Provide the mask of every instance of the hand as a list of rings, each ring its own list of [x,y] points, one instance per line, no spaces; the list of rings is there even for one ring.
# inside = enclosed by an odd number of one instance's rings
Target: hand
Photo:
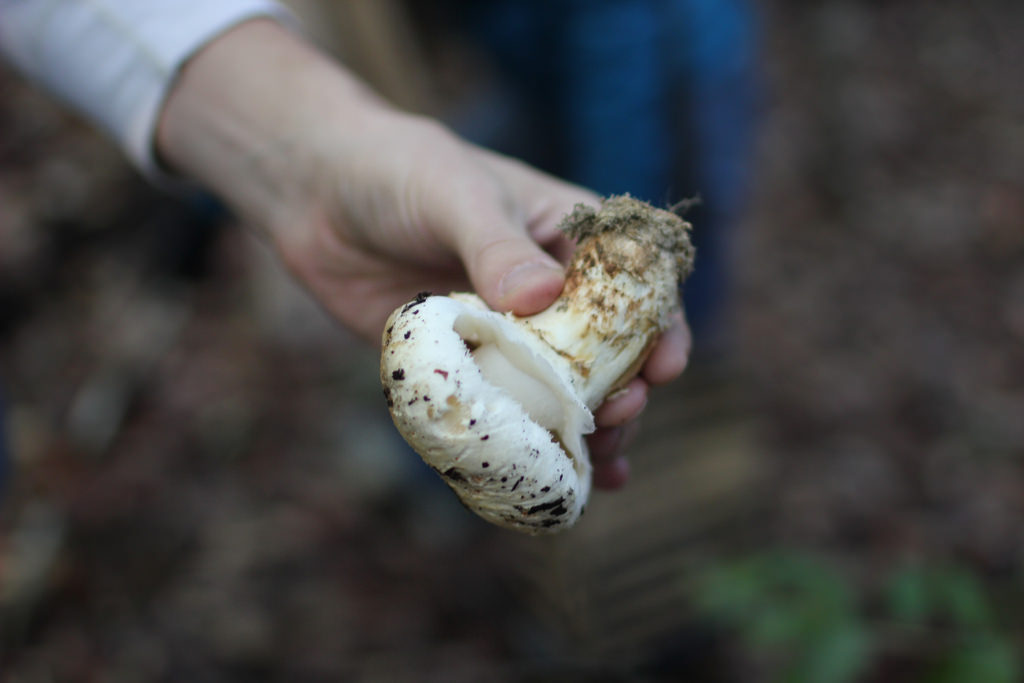
[[[691,335],[681,310],[675,317],[673,325],[663,333],[644,365],[639,376],[631,381],[622,391],[608,400],[596,411],[595,418],[598,430],[588,438],[591,459],[594,466],[594,486],[609,490],[620,488],[629,478],[629,463],[620,453],[636,434],[639,426],[637,418],[646,405],[649,386],[667,383],[677,378],[685,369],[691,348]]]
[[[525,315],[543,310],[558,296],[563,284],[562,264],[568,259],[573,246],[555,227],[577,202],[597,204],[594,194],[462,141],[435,122],[393,110],[335,64],[272,21],[256,20],[239,25],[210,44],[187,64],[164,106],[157,133],[157,150],[171,167],[204,183],[230,204],[245,220],[262,229],[295,276],[341,323],[378,345],[384,322],[392,310],[424,289],[441,293],[472,288],[493,308]],[[673,380],[685,366],[690,337],[680,314],[675,325],[661,337],[639,376],[620,395],[597,410],[598,431],[590,437],[597,487],[616,488],[626,481],[629,468],[615,454],[630,423],[645,406],[648,385]]]

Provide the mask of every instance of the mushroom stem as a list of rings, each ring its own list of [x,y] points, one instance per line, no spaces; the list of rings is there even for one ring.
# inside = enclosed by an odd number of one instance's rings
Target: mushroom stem
[[[610,393],[624,385],[638,371],[659,336],[671,323],[671,317],[679,308],[679,283],[692,270],[693,250],[688,235],[691,226],[674,213],[654,208],[627,195],[608,198],[599,211],[579,205],[564,221],[563,230],[579,242],[569,265],[565,288],[554,304],[541,313],[518,320],[548,344],[570,369],[572,382],[582,402],[593,412]]]

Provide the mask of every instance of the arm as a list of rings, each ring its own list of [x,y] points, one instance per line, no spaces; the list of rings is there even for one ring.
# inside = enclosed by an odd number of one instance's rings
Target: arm
[[[96,95],[111,83],[87,81],[74,86],[86,95],[84,102],[63,94],[80,108],[98,104],[93,115],[124,144],[143,168],[155,168],[153,148],[167,169],[205,184],[266,237],[300,282],[342,323],[376,343],[388,312],[421,290],[475,289],[493,308],[525,314],[541,310],[554,300],[564,283],[560,265],[572,247],[556,230],[557,221],[577,203],[597,200],[588,192],[461,141],[437,123],[394,110],[343,69],[277,22],[255,19],[213,32],[206,43],[176,52],[176,60],[157,60],[158,86],[129,118],[106,119],[103,98]],[[597,485],[615,486],[625,480],[625,463],[614,458],[624,425],[644,407],[647,385],[675,378],[685,364],[689,337],[681,321],[665,335],[629,390],[597,411],[597,424],[607,427],[592,438]],[[45,60],[33,49],[20,50],[8,35],[0,38],[26,71],[46,81],[46,73],[60,73],[73,59],[52,46]],[[126,0],[76,4],[51,0],[34,0],[25,6],[59,5],[62,13],[100,4],[142,7],[174,16],[166,0],[135,4]],[[155,131],[155,138],[124,134],[131,120],[139,130]],[[174,4],[182,11],[194,3],[181,0]]]
[[[132,161],[151,177],[159,174],[151,151],[156,116],[180,66],[205,44],[239,23],[256,16],[272,16],[285,22],[290,19],[283,8],[271,0],[107,0],[0,0],[0,52],[29,78],[84,115],[120,144]]]
[[[474,288],[491,306],[520,313],[536,312],[552,301],[562,287],[561,265],[543,246],[562,256],[572,247],[554,228],[559,218],[577,202],[596,202],[591,194],[460,141],[435,122],[394,110],[339,66],[273,21],[255,21],[239,26],[201,51],[184,69],[165,106],[157,131],[157,149],[170,167],[209,186],[250,223],[260,228],[295,274],[344,323],[375,343],[390,310],[424,289]]]
[[[255,21],[240,26],[199,53],[185,69],[162,114],[156,142],[161,155],[175,170],[194,176],[225,198],[237,211],[263,230],[295,275],[337,319],[376,343],[388,313],[424,289],[440,292],[472,288],[494,308],[529,315],[545,308],[556,298],[564,282],[558,257],[564,260],[573,248],[555,227],[577,202],[595,203],[598,199],[588,192],[458,140],[437,123],[393,110],[353,77],[276,23]],[[627,426],[645,406],[648,384],[671,381],[683,370],[689,350],[689,333],[681,318],[661,339],[637,380],[595,414],[600,430],[590,438],[596,485],[614,489],[629,476],[625,461],[615,456],[629,432]]]

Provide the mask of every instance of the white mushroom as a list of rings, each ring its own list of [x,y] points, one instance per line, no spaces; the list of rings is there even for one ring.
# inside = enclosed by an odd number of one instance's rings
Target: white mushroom
[[[527,318],[493,312],[476,295],[431,296],[425,293],[393,312],[383,335],[381,377],[391,414],[398,430],[423,459],[443,477],[467,507],[493,523],[530,533],[554,532],[572,526],[580,516],[590,492],[591,465],[583,436],[594,430],[593,410],[634,376],[679,305],[678,285],[692,268],[693,252],[688,233],[691,226],[673,213],[657,209],[627,196],[607,198],[599,211],[580,205],[563,221],[562,229],[578,242],[561,296],[547,310]]]

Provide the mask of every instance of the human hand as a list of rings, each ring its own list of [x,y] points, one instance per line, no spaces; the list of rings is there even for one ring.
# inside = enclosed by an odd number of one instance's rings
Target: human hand
[[[166,102],[157,133],[157,150],[175,170],[198,179],[218,194],[246,220],[262,230],[296,278],[344,325],[378,345],[384,321],[392,310],[425,289],[440,293],[471,288],[493,308],[525,315],[541,311],[556,299],[564,282],[561,266],[572,252],[572,243],[557,230],[558,221],[578,203],[597,204],[595,195],[458,139],[438,123],[393,110],[332,62],[275,23],[258,19],[241,25],[214,41],[189,62]],[[689,350],[689,335],[681,313],[651,353],[639,376],[595,413],[599,430],[589,437],[596,487],[617,488],[628,479],[628,465],[616,455],[627,432],[645,405],[648,385],[670,381],[683,371]]]

